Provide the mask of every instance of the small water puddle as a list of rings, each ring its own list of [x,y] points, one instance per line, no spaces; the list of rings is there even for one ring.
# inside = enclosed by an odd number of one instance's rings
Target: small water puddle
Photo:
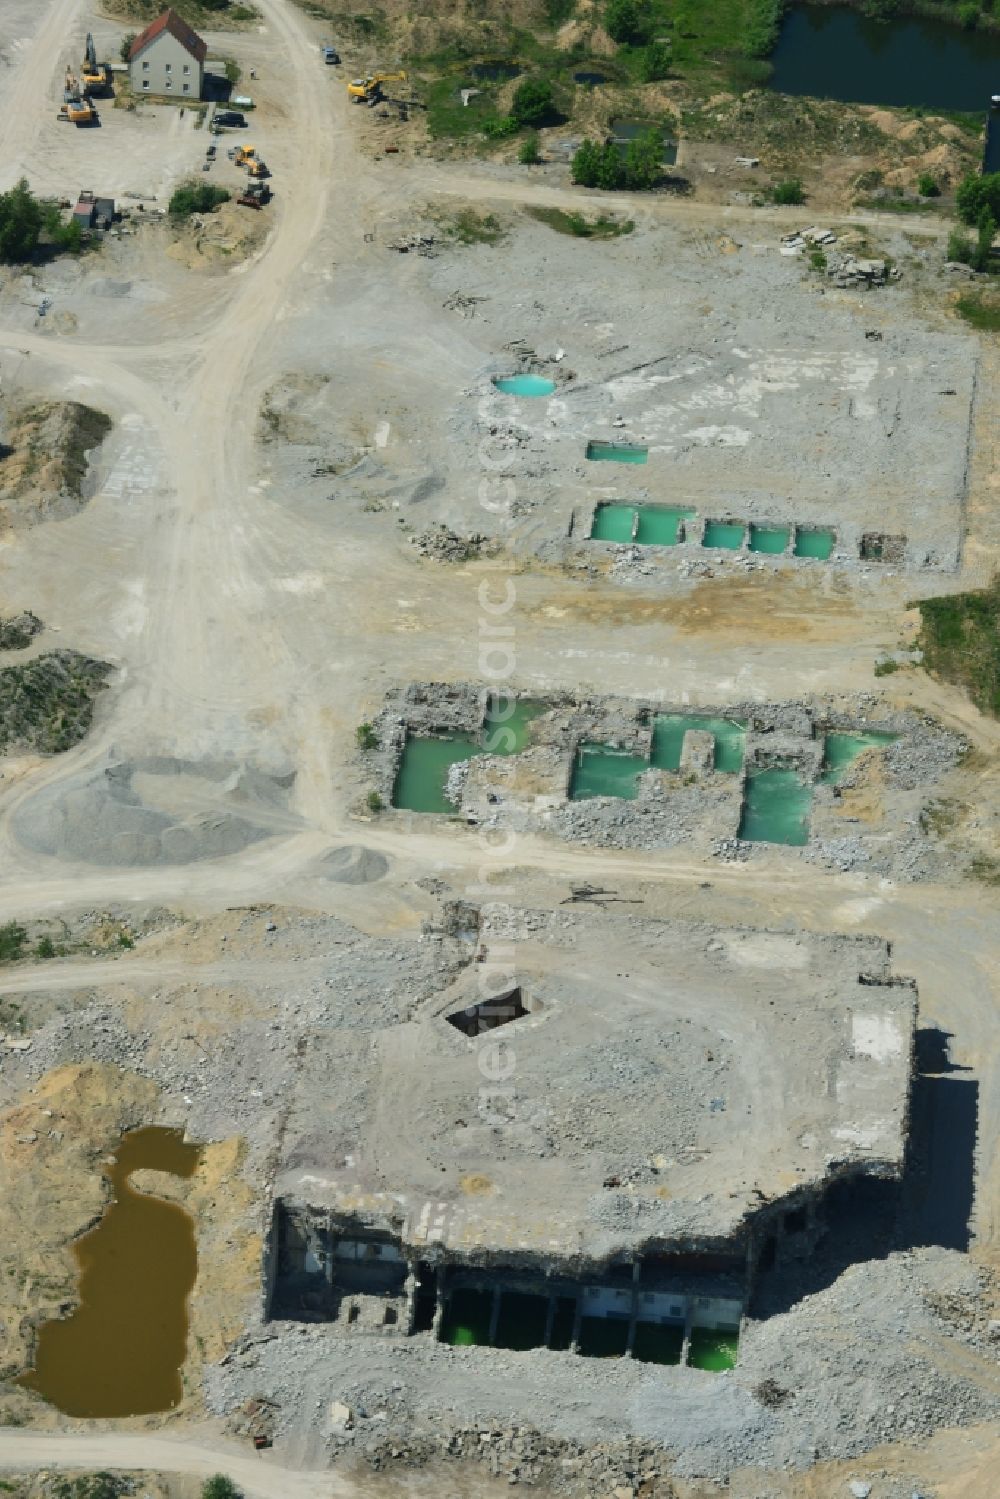
[[[472,65],[470,71],[472,76],[481,81],[503,82],[519,76],[523,70],[520,64],[499,60],[490,60]]]
[[[613,119],[610,126],[612,137],[615,143],[624,154],[633,140],[641,139],[659,128],[654,121],[634,119]],[[677,157],[677,143],[664,139],[661,160],[662,165],[675,165]]]
[[[407,737],[391,798],[393,808],[422,813],[455,814],[457,807],[444,795],[449,771],[454,764],[463,762],[482,752],[479,743],[469,735],[453,734],[444,736]]]
[[[598,71],[578,71],[573,74],[573,78],[576,83],[591,86],[597,86],[606,82],[606,75]]]
[[[649,450],[646,446],[621,442],[599,441],[593,440],[588,442],[585,456],[588,461],[610,461],[629,464],[646,464]]]
[[[185,1359],[188,1328],[187,1299],[196,1279],[197,1257],[193,1219],[178,1205],[133,1190],[128,1177],[139,1168],[163,1171],[189,1179],[198,1165],[200,1148],[184,1141],[181,1131],[147,1127],[124,1135],[108,1170],[114,1197],[97,1226],[74,1243],[73,1250],[80,1268],[79,1305],[69,1318],[45,1323],[39,1334],[34,1367],[18,1380],[68,1415],[86,1418],[116,1418],[165,1411],[178,1405],[182,1396],[181,1368]]]
[[[525,373],[506,377],[496,377],[493,381],[495,388],[502,393],[517,396],[535,398],[549,396],[555,389],[555,382],[549,378],[529,373]]]

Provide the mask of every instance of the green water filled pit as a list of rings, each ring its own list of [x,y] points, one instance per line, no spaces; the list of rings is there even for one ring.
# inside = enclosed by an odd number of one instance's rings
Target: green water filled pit
[[[826,528],[809,528],[797,527],[795,533],[794,556],[824,561],[829,560],[833,550],[836,538],[834,530]]]
[[[745,742],[745,724],[734,720],[687,715],[661,715],[654,718],[651,754],[652,768],[673,771],[679,770],[684,737],[688,731],[694,730],[713,733],[715,746],[715,770],[733,774],[742,768]]]
[[[684,1331],[682,1326],[637,1321],[635,1328],[632,1356],[640,1361],[668,1365],[676,1365],[680,1363],[683,1349]]]
[[[643,757],[606,745],[583,743],[578,749],[570,784],[570,800],[581,800],[599,797],[612,797],[634,801],[638,795],[638,777],[649,768],[649,762]]]
[[[478,741],[467,735],[454,734],[445,736],[424,737],[408,736],[405,744],[392,794],[392,804],[395,808],[421,813],[454,814],[457,808],[445,795],[449,771],[453,765],[469,760],[483,751]]]
[[[731,1369],[736,1365],[738,1353],[739,1335],[737,1330],[713,1330],[695,1327],[691,1332],[688,1354],[688,1362],[691,1367],[714,1372],[720,1372]]]
[[[591,539],[643,545],[674,546],[682,540],[682,525],[694,518],[696,512],[687,508],[653,505],[636,506],[614,503],[598,505],[592,524]]]
[[[585,457],[589,461],[609,461],[630,464],[646,464],[648,456],[647,446],[620,442],[598,441],[588,441]]]
[[[640,506],[638,510],[638,526],[635,539],[638,544],[647,545],[673,546],[680,542],[682,524],[692,519],[695,514],[694,510],[662,506]]]
[[[636,507],[615,503],[608,503],[597,506],[592,523],[591,539],[627,544],[632,542],[636,515]]]
[[[46,1322],[39,1332],[34,1367],[18,1380],[66,1414],[83,1418],[119,1418],[165,1411],[179,1405],[183,1392],[181,1369],[185,1359],[188,1328],[187,1299],[196,1279],[197,1257],[193,1219],[179,1205],[131,1188],[129,1177],[138,1169],[151,1169],[190,1179],[197,1167],[201,1151],[175,1130],[148,1127],[123,1135],[108,1171],[113,1197],[96,1227],[71,1245],[80,1273],[77,1307],[68,1318]]]
[[[747,776],[741,820],[738,833],[739,839],[795,846],[805,845],[808,841],[808,820],[812,799],[812,789],[793,769],[781,766],[769,769],[750,771]]]
[[[775,555],[782,554],[787,550],[791,537],[791,527],[763,526],[751,523],[750,529],[749,548],[751,552]]]
[[[504,1290],[502,1294],[495,1346],[515,1350],[530,1350],[544,1345],[549,1303],[546,1296]]]
[[[528,372],[507,377],[496,377],[493,381],[495,388],[502,393],[521,397],[536,398],[544,397],[553,393],[556,387],[554,380]]]
[[[887,732],[872,732],[857,734],[838,732],[826,734],[824,744],[824,756],[821,780],[828,784],[836,784],[843,776],[851,764],[865,751],[872,748],[880,748],[895,741],[898,736]]]
[[[624,1356],[628,1347],[629,1318],[595,1317],[581,1317],[578,1344],[579,1353],[584,1357],[615,1358]]]
[[[739,550],[742,546],[746,530],[744,523],[738,522],[706,521],[702,541],[702,546],[722,549]]]
[[[476,1346],[488,1346],[493,1304],[493,1292],[462,1288],[453,1291],[444,1309],[440,1333],[440,1341],[457,1347]]]
[[[450,768],[485,753],[504,756],[520,753],[530,741],[530,723],[546,710],[546,705],[539,701],[495,695],[490,698],[481,735],[478,739],[466,734],[454,733],[435,736],[407,736],[392,793],[392,806],[400,810],[443,815],[455,814],[456,808],[445,794]]]

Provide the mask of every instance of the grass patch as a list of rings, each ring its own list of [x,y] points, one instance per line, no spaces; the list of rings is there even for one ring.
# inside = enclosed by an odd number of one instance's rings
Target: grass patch
[[[245,0],[173,0],[173,9],[194,28],[219,29],[244,25],[259,19],[260,12]],[[165,7],[160,0],[103,0],[102,9],[111,16],[134,22],[143,27],[158,16]]]
[[[25,944],[27,940],[27,930],[17,922],[9,922],[0,926],[0,963],[6,963],[18,961],[23,955]]]
[[[1000,581],[998,577],[987,589],[916,602],[922,619],[918,641],[925,669],[937,679],[963,687],[980,710],[993,717],[1000,717]]]
[[[556,232],[578,238],[606,240],[629,234],[634,230],[634,220],[614,220],[604,215],[592,220],[577,212],[568,212],[558,208],[532,207],[525,210],[529,216],[545,224]]]
[[[1000,860],[986,855],[976,855],[971,861],[968,867],[968,873],[978,881],[992,887],[1000,886]]]
[[[438,221],[440,232],[464,245],[482,244],[495,245],[504,239],[506,231],[497,216],[491,213],[481,214],[471,208],[465,208],[449,219]]]
[[[956,310],[960,316],[972,326],[981,331],[1000,332],[1000,303],[988,300],[979,294],[961,295],[956,304]]]
[[[884,197],[872,196],[861,196],[855,200],[853,207],[871,211],[901,214],[917,214],[939,212],[937,203],[931,201],[910,199],[889,195]]]
[[[471,76],[437,78],[428,88],[426,98],[428,131],[432,138],[458,138],[482,134],[488,126],[501,119],[491,92]],[[483,90],[470,98],[467,106],[463,105],[460,95],[461,88],[478,88]]]

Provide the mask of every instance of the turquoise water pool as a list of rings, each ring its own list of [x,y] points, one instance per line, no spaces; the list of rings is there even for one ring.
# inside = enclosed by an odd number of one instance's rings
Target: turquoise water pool
[[[502,393],[517,396],[538,398],[552,394],[556,387],[553,380],[534,374],[526,373],[503,377],[496,377],[493,381],[495,388]]]

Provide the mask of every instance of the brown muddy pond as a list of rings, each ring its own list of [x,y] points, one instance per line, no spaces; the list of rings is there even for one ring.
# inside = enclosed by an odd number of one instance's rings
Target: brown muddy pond
[[[72,1245],[80,1268],[79,1305],[69,1318],[45,1323],[39,1335],[34,1369],[21,1376],[19,1383],[37,1392],[66,1414],[79,1417],[120,1417],[164,1411],[179,1404],[183,1392],[180,1371],[185,1358],[188,1327],[187,1299],[196,1278],[197,1259],[193,1219],[180,1206],[133,1190],[128,1179],[135,1170],[153,1169],[189,1178],[198,1164],[200,1148],[184,1141],[183,1132],[150,1126],[124,1135],[108,1170],[114,1197],[97,1226]]]

